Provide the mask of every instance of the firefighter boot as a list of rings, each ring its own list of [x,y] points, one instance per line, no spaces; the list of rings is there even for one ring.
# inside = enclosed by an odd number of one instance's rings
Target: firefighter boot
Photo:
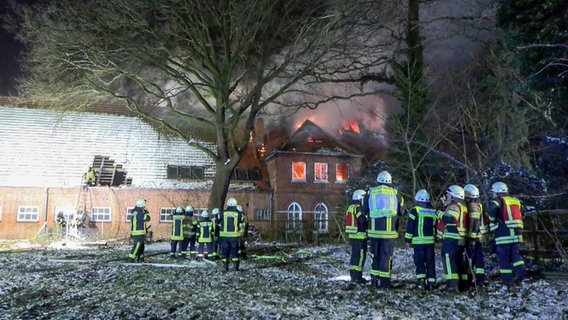
[[[367,280],[362,277],[362,271],[354,271],[355,281],[356,283],[363,284],[367,283]]]
[[[390,289],[391,287],[390,279],[388,278],[380,278],[379,282],[379,286],[378,287],[382,289]]]
[[[229,270],[229,263],[230,262],[226,261],[224,263],[224,270],[227,271]]]
[[[351,282],[357,282],[356,273],[356,271],[354,270],[350,270],[350,278]]]
[[[379,280],[377,276],[371,276],[371,287],[376,288],[380,287],[379,286]]]
[[[240,261],[235,261],[234,264],[235,271],[239,271],[239,269]]]

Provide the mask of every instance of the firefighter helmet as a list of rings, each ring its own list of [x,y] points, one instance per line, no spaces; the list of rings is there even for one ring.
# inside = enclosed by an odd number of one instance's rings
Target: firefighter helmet
[[[452,185],[448,188],[447,193],[449,193],[453,198],[462,199],[462,201],[465,197],[465,193],[463,188],[457,185]]]
[[[428,192],[424,189],[422,189],[418,191],[415,196],[415,200],[418,202],[429,202],[430,200],[430,196]]]
[[[479,190],[475,185],[471,184],[468,184],[463,187],[466,197],[471,198],[479,198],[480,194],[479,195]]]
[[[209,216],[209,214],[207,210],[203,210],[201,214],[201,217],[204,218],[208,218]]]
[[[238,204],[236,199],[234,198],[229,198],[227,201],[227,206],[232,207],[236,207],[237,205]]]
[[[145,207],[146,201],[143,199],[138,199],[136,202],[136,207],[141,207],[139,208]]]
[[[359,201],[363,199],[366,194],[366,191],[359,189],[354,191],[352,196],[352,200],[357,201]]]
[[[213,214],[214,216],[219,214],[220,211],[219,208],[213,208],[212,212],[212,216]]]
[[[508,193],[508,188],[506,184],[502,182],[496,182],[492,185],[491,190],[492,192],[499,193]]]
[[[183,213],[183,208],[181,207],[177,207],[175,211],[175,212],[179,214],[182,213]]]
[[[190,205],[188,205],[185,210],[187,213],[192,213],[194,210],[194,208]]]
[[[237,205],[236,208],[239,212],[244,212],[242,205]]]
[[[392,183],[392,178],[391,174],[387,171],[382,171],[378,174],[377,178],[377,182],[381,183],[390,184]]]

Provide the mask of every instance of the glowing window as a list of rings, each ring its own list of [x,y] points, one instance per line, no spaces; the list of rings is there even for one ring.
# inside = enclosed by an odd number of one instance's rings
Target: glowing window
[[[314,166],[314,182],[328,182],[328,164],[326,163],[315,163]]]
[[[301,181],[305,182],[306,180],[306,163],[304,162],[293,162],[292,165],[292,181]]]
[[[349,165],[347,164],[337,164],[336,167],[336,182],[339,183],[346,183],[349,177]]]

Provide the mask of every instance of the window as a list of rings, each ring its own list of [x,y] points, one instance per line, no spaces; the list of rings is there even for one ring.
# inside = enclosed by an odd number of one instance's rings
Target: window
[[[18,209],[17,221],[20,222],[34,222],[39,221],[39,206],[19,206]]]
[[[167,165],[167,179],[204,179],[204,167],[194,166],[187,166]]]
[[[292,165],[292,181],[301,181],[305,182],[306,180],[306,163],[304,162],[293,162]]]
[[[256,180],[254,181],[260,180],[260,174],[258,169],[250,169],[238,167],[233,171],[232,175],[232,179],[237,180]]]
[[[90,220],[94,222],[110,222],[111,220],[111,209],[108,207],[93,207],[91,210],[91,215]]]
[[[289,230],[295,230],[302,229],[302,210],[299,204],[295,202],[293,202],[288,206],[287,213],[287,224],[286,228]]]
[[[315,163],[314,166],[314,182],[328,182],[328,172],[327,167],[328,169],[328,164],[326,163]]]
[[[175,208],[161,208],[160,210],[160,214],[159,221],[162,222],[171,222],[172,220],[172,216],[175,211]]]
[[[135,207],[128,207],[126,210],[126,215],[125,217],[127,222],[133,221],[132,220],[132,212],[134,208]]]
[[[315,206],[314,211],[314,230],[318,231],[320,233],[327,233],[328,231],[328,210],[327,206],[323,203],[319,203]]]
[[[337,164],[336,167],[336,182],[339,183],[346,183],[349,177],[349,165],[347,164]]]
[[[269,209],[257,209],[256,208],[254,218],[255,216],[255,220],[271,220],[271,213]]]

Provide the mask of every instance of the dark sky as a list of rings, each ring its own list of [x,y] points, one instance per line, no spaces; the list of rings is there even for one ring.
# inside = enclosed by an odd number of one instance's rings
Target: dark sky
[[[0,18],[0,96],[17,95],[15,79],[20,70],[18,62],[18,57],[22,49],[22,45],[14,39],[13,35],[8,33],[2,26],[2,21]],[[7,5],[6,0],[0,0],[0,17],[6,15]],[[31,4],[37,2],[32,0],[18,0],[17,3],[22,3]]]

